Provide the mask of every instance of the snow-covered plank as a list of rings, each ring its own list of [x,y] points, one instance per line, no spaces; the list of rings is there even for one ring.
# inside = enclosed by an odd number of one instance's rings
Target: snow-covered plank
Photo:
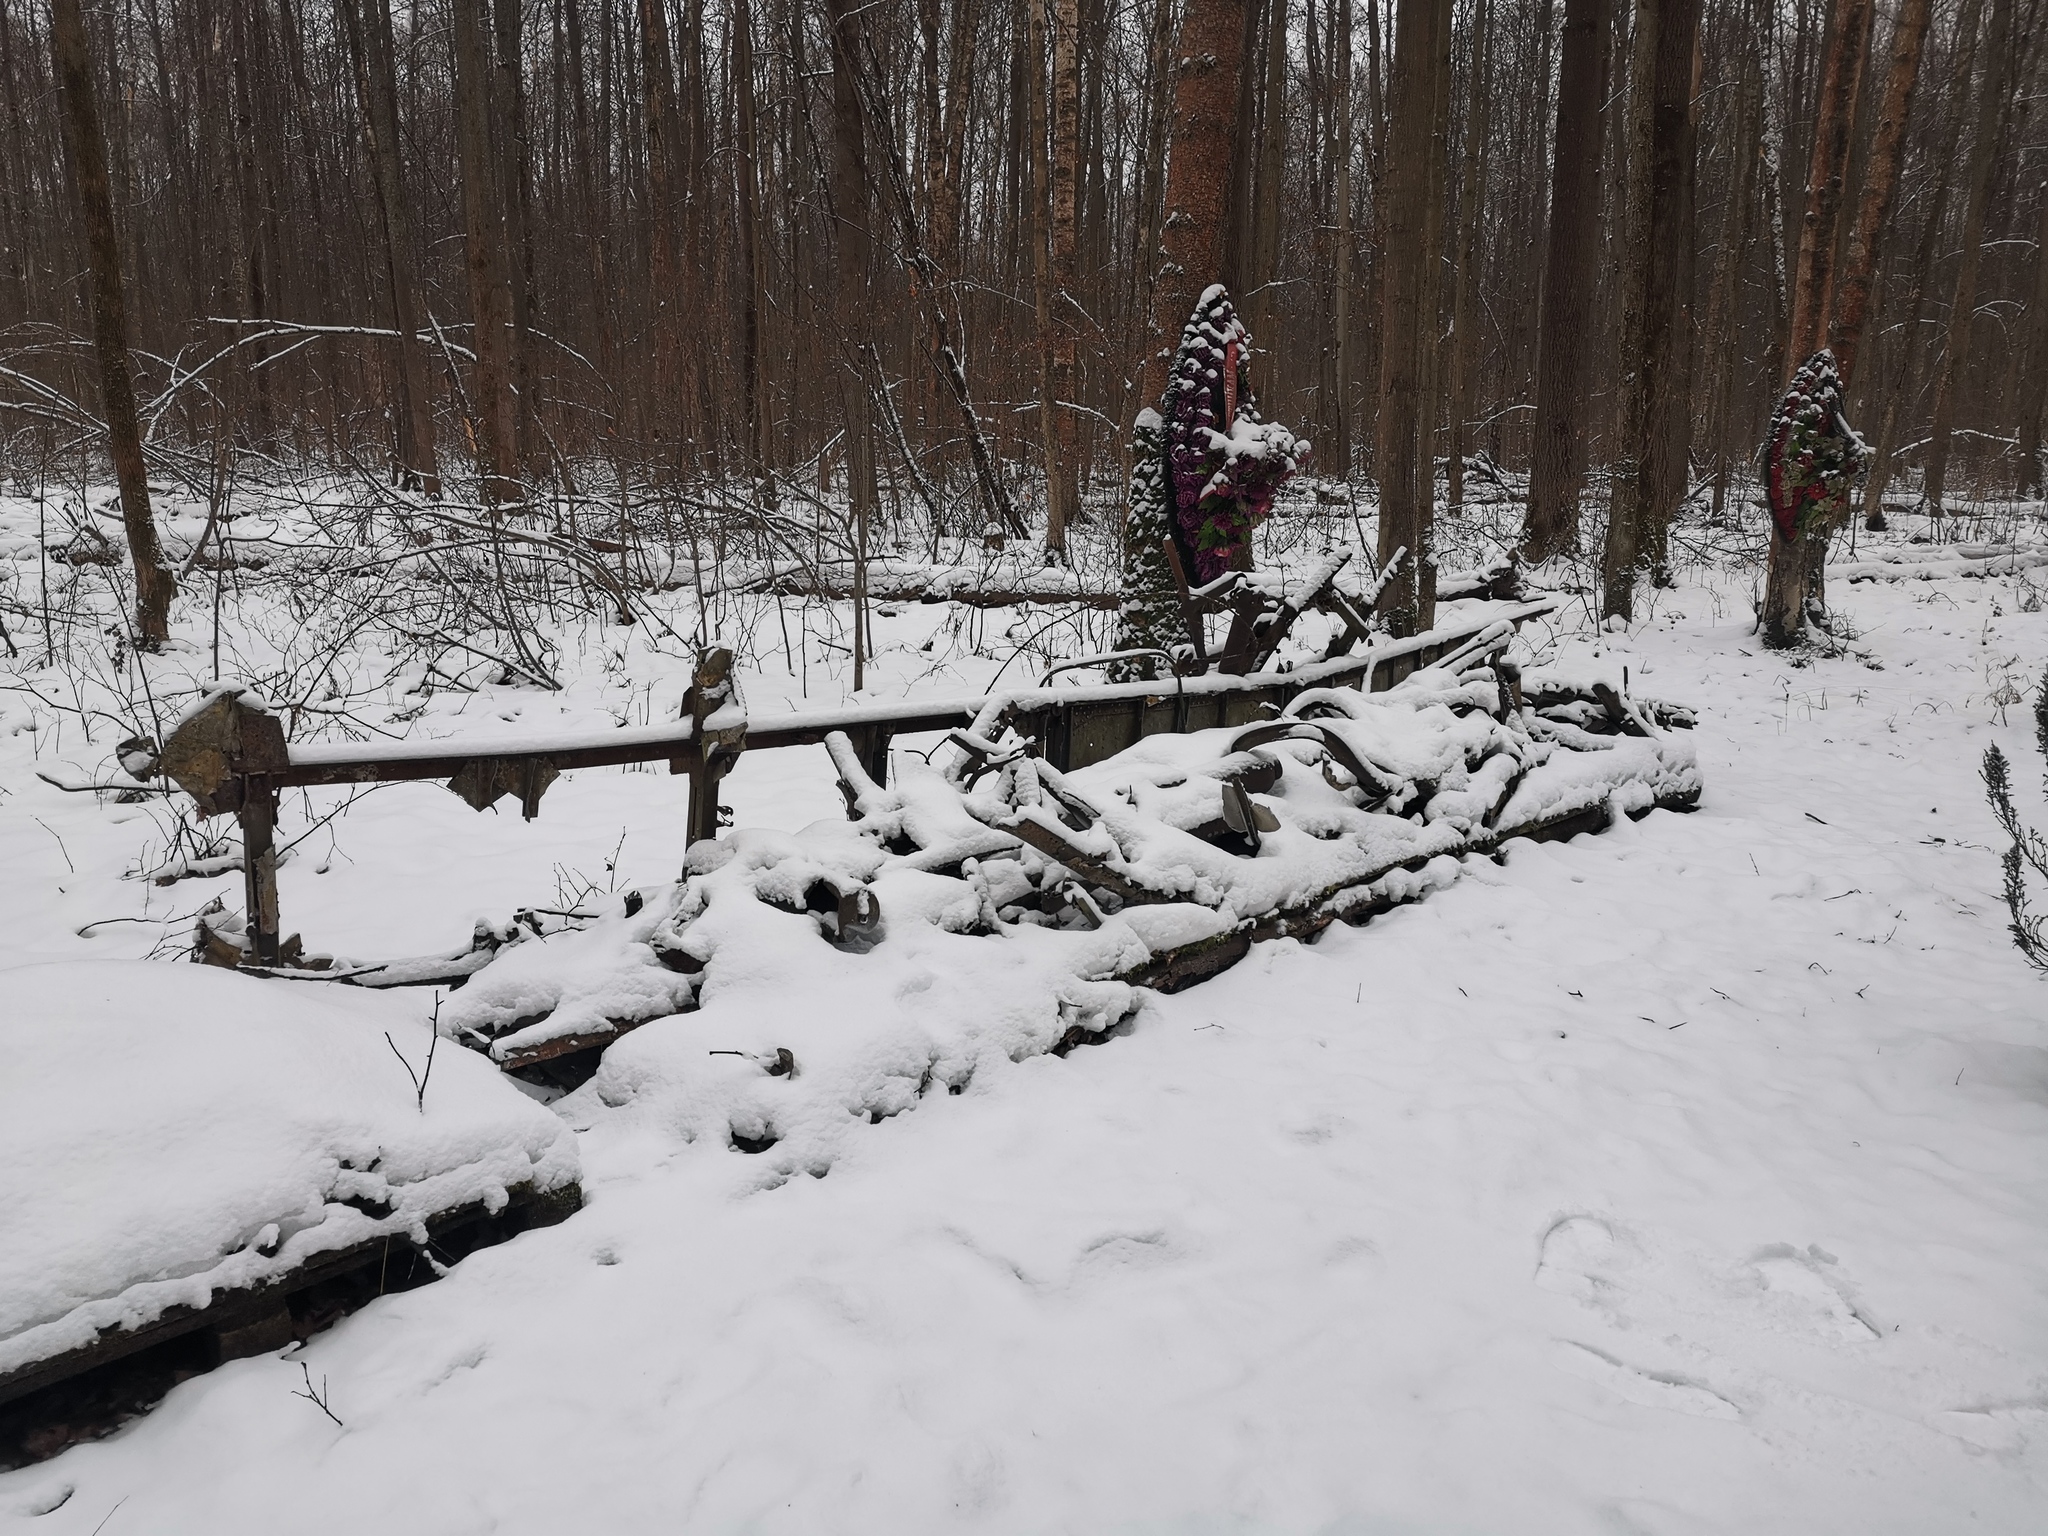
[[[100,961],[26,966],[0,976],[8,1004],[0,1025],[0,1309],[0,1404],[193,1331],[232,1335],[272,1322],[289,1337],[282,1315],[292,1294],[394,1251],[402,1264],[416,1247],[457,1227],[493,1220],[502,1232],[561,1218],[580,1204],[580,1165],[572,1133],[470,1052],[438,1050],[422,1095],[394,1051],[402,1046],[414,1072],[427,1068],[430,1038],[423,1029],[395,1047],[385,1034],[392,1011],[202,966]]]
[[[1094,703],[1129,702],[1167,696],[1196,697],[1286,691],[1397,675],[1403,665],[1439,647],[1464,640],[1495,621],[1518,623],[1553,610],[1556,601],[1547,598],[1477,615],[1416,636],[1382,642],[1357,655],[1309,664],[1284,674],[1212,675],[1176,680],[1013,690],[1003,693],[879,702],[748,719],[748,750],[817,743],[829,732],[879,728],[899,735],[966,725],[992,706],[1017,712]],[[451,777],[474,760],[545,757],[559,770],[684,756],[694,740],[687,720],[604,731],[497,732],[400,742],[303,744],[289,748],[289,766],[274,776],[278,787],[377,780]]]

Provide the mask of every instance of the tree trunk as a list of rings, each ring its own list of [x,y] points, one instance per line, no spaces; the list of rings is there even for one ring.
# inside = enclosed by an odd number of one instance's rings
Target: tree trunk
[[[1763,94],[1760,27],[1744,44],[1731,141],[1730,192],[1725,206],[1704,338],[1708,347],[1708,407],[1707,446],[1713,457],[1712,516],[1717,525],[1722,521],[1731,465],[1729,450],[1731,400],[1738,368],[1740,327],[1734,299],[1752,241],[1758,172],[1763,160],[1762,128]]]
[[[1464,502],[1464,460],[1468,444],[1467,433],[1472,410],[1471,385],[1477,352],[1479,258],[1482,204],[1486,182],[1487,86],[1488,0],[1475,0],[1472,15],[1471,57],[1465,118],[1448,391],[1449,431],[1447,446],[1448,503],[1460,511]]]
[[[1602,617],[1631,619],[1633,591],[1640,564],[1643,529],[1637,510],[1650,451],[1647,373],[1652,273],[1652,218],[1660,11],[1686,0],[1635,0],[1626,104],[1626,174],[1617,267],[1618,303],[1615,454],[1611,470],[1608,525],[1602,556]]]
[[[1955,178],[1945,175],[1935,178],[1932,201],[1912,257],[1904,270],[1911,275],[1911,286],[1904,303],[1898,306],[1902,324],[1895,375],[1875,453],[1868,467],[1865,500],[1867,523],[1875,532],[1884,528],[1883,502],[1898,442],[1899,421],[1920,393],[1923,321],[1922,316],[1940,244],[1946,233],[1948,207]],[[1982,12],[1981,0],[1963,0],[1955,35],[1963,40],[1959,57],[1953,60],[1938,122],[1944,125],[1931,153],[1933,165],[1952,166],[1959,155],[1968,99],[1975,41]]]
[[[1870,30],[1869,0],[1835,0],[1813,132],[1811,158],[1793,289],[1791,322],[1783,363],[1783,385],[1822,346],[1829,332],[1833,302],[1833,254],[1837,250],[1842,189]],[[1803,636],[1807,614],[1818,611],[1831,527],[1817,518],[1812,529],[1794,540],[1772,533],[1761,628],[1766,646],[1793,646]]]
[[[1434,308],[1424,313],[1432,292],[1428,270],[1438,259],[1428,241],[1430,196],[1443,146],[1435,132],[1439,26],[1448,27],[1449,0],[1399,0],[1395,25],[1393,74],[1381,224],[1383,256],[1380,383],[1374,466],[1380,494],[1378,553],[1382,565],[1403,547],[1410,556],[1382,596],[1379,609],[1398,636],[1426,629],[1433,615],[1433,565],[1429,545],[1433,495],[1430,444],[1423,440],[1424,394],[1431,382],[1426,352],[1434,341]]]
[[[165,565],[151,510],[139,420],[128,354],[127,322],[120,261],[120,251],[90,48],[79,0],[51,0],[52,63],[60,91],[64,136],[69,153],[89,267],[91,308],[103,406],[136,582],[135,643],[138,649],[157,651],[168,639],[168,611],[177,590],[174,576]]]
[[[547,460],[539,445],[536,423],[537,392],[531,335],[534,254],[531,233],[530,198],[531,177],[522,47],[522,0],[492,0],[497,50],[493,100],[494,138],[500,153],[499,176],[511,318],[510,353],[512,385],[515,391],[515,452],[518,463],[531,469]]]
[[[1059,413],[1056,401],[1053,278],[1051,266],[1050,197],[1046,109],[1047,87],[1047,0],[1026,0],[1028,113],[1026,123],[1030,210],[1027,222],[1032,268],[1038,405],[1037,414],[1045,475],[1045,547],[1051,555],[1064,552],[1066,511],[1063,500],[1062,443],[1056,424]]]
[[[1250,249],[1253,261],[1248,275],[1251,340],[1256,345],[1262,341],[1269,356],[1275,355],[1270,331],[1274,309],[1282,227],[1282,189],[1285,178],[1288,141],[1286,111],[1288,0],[1268,0],[1270,14],[1264,37],[1264,78],[1260,93],[1260,127]],[[1305,25],[1313,26],[1313,15],[1305,15]],[[1267,375],[1278,383],[1276,369]]]
[[[398,459],[402,484],[438,499],[441,489],[435,453],[432,401],[418,335],[424,309],[413,260],[411,221],[401,172],[389,0],[343,0],[340,9],[354,69],[364,144],[370,162],[394,328],[400,400],[397,415]],[[367,4],[367,17],[358,9]]]
[[[849,508],[854,550],[853,689],[863,689],[868,649],[865,582],[869,530],[878,499],[872,423],[873,407],[866,361],[872,334],[870,181],[858,77],[862,45],[862,7],[853,0],[825,0],[830,31],[833,117],[832,208],[835,229],[837,318],[846,350],[840,373],[847,448]]]
[[[1936,379],[1930,438],[1926,454],[1924,491],[1927,507],[1937,517],[1943,513],[1956,387],[1969,352],[1994,154],[2010,59],[2012,0],[1994,0],[1985,40],[1985,59],[1966,178],[1968,194],[1958,267]]]
[[[1170,111],[1176,74],[1171,61],[1174,36],[1175,0],[1155,0],[1147,60],[1149,92],[1146,111],[1143,160],[1140,169],[1128,291],[1136,366],[1126,367],[1120,425],[1125,426],[1122,482],[1130,483],[1132,440],[1128,425],[1134,416],[1137,391],[1150,380],[1149,359],[1155,350],[1171,343],[1157,327],[1158,315],[1154,307],[1164,259],[1161,244]],[[1149,396],[1142,403],[1151,408],[1157,396]]]
[[[1052,456],[1048,461],[1047,549],[1065,555],[1067,526],[1077,512],[1079,487],[1077,339],[1077,174],[1079,167],[1079,75],[1077,49],[1079,22],[1077,0],[1053,0],[1052,18],[1051,273],[1051,349],[1046,408],[1050,411]]]
[[[770,425],[765,406],[764,352],[760,335],[766,300],[766,255],[761,236],[759,198],[761,179],[751,9],[751,0],[733,0],[734,70],[738,150],[735,172],[738,193],[741,275],[744,284],[741,323],[742,377],[746,455],[756,481],[765,486],[772,457]]]
[[[1421,290],[1417,314],[1417,510],[1421,539],[1413,572],[1417,629],[1427,629],[1433,623],[1435,594],[1434,524],[1434,472],[1443,405],[1444,355],[1443,339],[1445,222],[1449,204],[1453,0],[1446,0],[1431,13],[1429,151],[1425,161],[1428,188],[1423,202]]]
[[[29,315],[27,199],[23,192],[28,178],[22,155],[21,114],[12,43],[12,24],[5,0],[0,0],[0,114],[4,114],[4,141],[0,141],[0,328],[11,326]]]
[[[466,262],[475,340],[475,436],[485,502],[516,501],[520,495],[515,411],[511,372],[511,304],[504,220],[498,204],[498,169],[491,139],[489,43],[480,13],[489,0],[455,0],[451,8],[458,151],[461,166]]]
[[[1178,45],[1170,153],[1167,171],[1161,266],[1154,288],[1152,339],[1156,344],[1144,360],[1140,401],[1149,407],[1163,396],[1170,364],[1183,327],[1204,290],[1219,278],[1225,261],[1226,203],[1232,175],[1244,29],[1244,0],[1190,0]]]
[[[932,258],[949,284],[960,260],[961,181],[964,172],[978,12],[973,0],[962,0],[954,9],[949,47],[945,106],[939,138],[927,158],[926,173],[930,223],[929,249]]]
[[[682,389],[680,270],[677,235],[679,133],[666,0],[639,0],[647,168],[651,323],[654,369],[653,436],[657,444],[668,443],[667,457],[673,468],[685,449],[679,420]]]
[[[2028,307],[2026,361],[2020,377],[2020,417],[2018,435],[2019,471],[2018,494],[2040,499],[2043,493],[2042,435],[2044,403],[2048,403],[2048,181],[2036,189],[2039,205],[2035,255],[2035,281],[2033,295]]]
[[[1611,0],[1565,0],[1550,218],[1543,273],[1537,351],[1537,390],[1533,464],[1523,557],[1535,564],[1572,549],[1577,542],[1580,483],[1584,472],[1586,359],[1595,310],[1600,248],[1602,105],[1608,94]]]
[[[1793,288],[1791,325],[1781,386],[1823,343],[1828,331],[1842,195],[1868,39],[1871,0],[1835,0],[1815,124]]]
[[[237,319],[260,322],[270,315],[271,264],[265,234],[263,177],[255,154],[259,137],[253,117],[247,35],[249,16],[244,6],[228,7],[229,114],[227,151],[233,158],[239,218],[230,255],[238,298]],[[251,444],[267,454],[276,448],[268,342],[258,334],[236,350],[248,388],[249,416],[242,424]]]
[[[1892,33],[1890,62],[1869,155],[1845,273],[1840,284],[1830,328],[1831,342],[1845,390],[1851,386],[1868,315],[1882,238],[1889,221],[1904,156],[1905,140],[1932,11],[1931,0],[1904,0]]]
[[[1650,275],[1645,331],[1648,390],[1645,421],[1649,447],[1636,503],[1641,536],[1639,564],[1655,585],[1669,586],[1668,533],[1686,493],[1690,472],[1692,347],[1695,252],[1696,121],[1693,104],[1698,98],[1700,0],[1665,0],[1660,9],[1656,116],[1653,146]]]
[[[1328,322],[1323,343],[1327,392],[1321,453],[1322,472],[1350,485],[1352,472],[1350,389],[1351,354],[1349,340],[1355,238],[1352,223],[1352,182],[1353,132],[1351,97],[1353,32],[1352,0],[1333,0],[1336,13],[1329,71],[1330,81],[1331,236],[1325,267],[1325,280],[1329,288]]]

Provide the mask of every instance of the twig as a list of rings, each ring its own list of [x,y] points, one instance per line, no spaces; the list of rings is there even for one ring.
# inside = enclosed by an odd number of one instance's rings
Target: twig
[[[424,1114],[424,1099],[430,1079],[433,1062],[439,1039],[438,1016],[443,995],[437,990],[434,996],[430,1027],[432,1031],[429,1051],[423,1072],[415,1073],[408,1060],[396,1045],[389,1032],[384,1031],[384,1038],[407,1072],[416,1089],[416,1100],[420,1113]]]
[[[311,1382],[309,1366],[302,1359],[300,1363],[305,1379],[305,1389],[292,1391],[291,1395],[304,1398],[319,1407],[323,1413],[339,1427],[346,1427],[332,1410],[327,1399],[327,1379],[324,1375],[319,1391],[315,1391]]]
[[[57,841],[60,851],[65,858],[68,868],[72,873],[76,874],[75,866],[70,859],[62,838],[39,817],[30,817]]]

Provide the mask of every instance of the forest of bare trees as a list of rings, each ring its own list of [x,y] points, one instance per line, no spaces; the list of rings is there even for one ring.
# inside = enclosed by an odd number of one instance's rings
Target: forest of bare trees
[[[1307,430],[1324,480],[1378,485],[1385,542],[1417,543],[1442,461],[1451,505],[1488,466],[1532,472],[1528,556],[1578,547],[1580,506],[1605,502],[1607,611],[1664,563],[1663,532],[1688,493],[1725,512],[1777,393],[1809,350],[1832,341],[1874,462],[1866,497],[1910,485],[1937,499],[2038,489],[2048,361],[2048,53],[2043,0],[722,0],[0,0],[0,455],[17,463],[111,435],[124,492],[151,474],[345,467],[437,494],[444,475],[504,503],[531,486],[614,480],[831,488],[860,516],[915,498],[958,531],[1005,523],[1059,551],[1075,521],[1121,516],[1130,420],[1157,392],[1177,323],[1209,280],[1228,283],[1254,335],[1265,414]],[[1393,610],[1426,621],[1428,570]]]

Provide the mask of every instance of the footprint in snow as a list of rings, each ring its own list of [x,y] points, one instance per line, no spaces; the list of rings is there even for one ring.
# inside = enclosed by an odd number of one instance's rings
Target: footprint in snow
[[[1104,1236],[1086,1244],[1079,1257],[1078,1269],[1099,1273],[1149,1268],[1171,1261],[1175,1256],[1173,1245],[1164,1231],[1143,1233],[1117,1233]]]
[[[1582,1303],[1611,1311],[1617,1308],[1622,1290],[1618,1275],[1636,1265],[1641,1254],[1631,1233],[1602,1217],[1581,1213],[1560,1217],[1547,1229],[1541,1241],[1535,1279],[1539,1286],[1574,1298]]]
[[[2029,1440],[2048,1430],[2048,1398],[2006,1403],[1990,1403],[1949,1410],[1935,1416],[1934,1423],[1943,1431],[1979,1449],[1997,1454],[2008,1454],[2024,1449]]]
[[[1734,1403],[1702,1385],[1671,1374],[1647,1371],[1626,1364],[1592,1347],[1567,1340],[1558,1340],[1554,1362],[1562,1371],[1606,1388],[1627,1401],[1642,1406],[1707,1418],[1739,1421],[1741,1414]]]
[[[1767,1307],[1781,1322],[1846,1342],[1865,1343],[1882,1337],[1882,1330],[1863,1313],[1847,1293],[1846,1284],[1828,1272],[1836,1261],[1815,1246],[1803,1252],[1779,1243],[1760,1250],[1750,1263],[1750,1283],[1761,1295]]]

